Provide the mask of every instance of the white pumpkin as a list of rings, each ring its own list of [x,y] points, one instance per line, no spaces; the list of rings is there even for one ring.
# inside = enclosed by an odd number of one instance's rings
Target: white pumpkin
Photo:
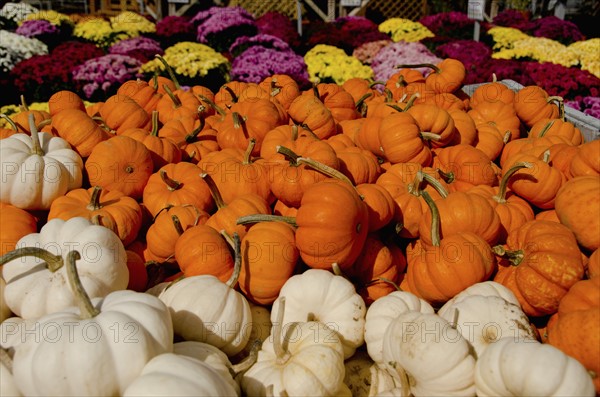
[[[474,373],[475,359],[470,352],[470,347],[468,343],[457,330],[452,327],[447,321],[435,314],[426,314],[413,311],[401,314],[389,324],[384,335],[383,354],[385,364],[390,370],[405,371],[408,376],[412,394],[417,397],[441,395],[446,396],[475,396]]]
[[[166,353],[155,357],[146,364],[140,376],[131,383],[124,392],[123,397],[162,396],[200,396],[229,397],[238,395],[236,390],[232,386],[230,382],[208,364],[192,357],[170,353]]]
[[[275,321],[275,317],[278,310],[279,301],[281,297],[286,297],[286,308],[284,313],[283,324],[295,322],[317,321],[326,324],[330,329],[339,334],[344,347],[344,359],[352,356],[358,347],[364,343],[364,333],[366,306],[361,296],[357,294],[354,285],[344,277],[336,275],[326,270],[318,269],[310,269],[301,274],[293,276],[287,280],[281,289],[279,297],[273,304],[271,314],[271,322]]]
[[[582,364],[551,345],[541,343],[527,339],[521,340],[511,337],[505,337],[489,346],[477,361],[475,368],[475,384],[478,397],[495,396],[579,396],[584,397],[597,395],[590,375]]]
[[[282,298],[280,302],[280,308],[277,317],[273,322],[272,337],[264,342],[258,354],[257,362],[247,371],[243,374],[241,382],[242,389],[247,396],[265,396],[269,393],[274,396],[327,396],[348,395],[348,389],[343,382],[345,372],[342,343],[337,333],[322,323],[314,321],[298,323],[283,323],[283,314],[285,310],[286,298]]]
[[[4,349],[0,349],[0,396],[5,397],[18,397],[22,396],[21,392],[20,392],[15,383],[12,373],[12,359]]]
[[[226,284],[222,282],[216,277],[211,275],[201,275],[184,278],[175,282],[160,292],[159,297],[170,309],[175,332],[187,341],[196,341],[210,344],[220,349],[229,356],[234,356],[242,351],[249,341],[252,325],[252,316],[249,304],[245,297],[232,287],[237,283],[241,264],[239,235],[234,234],[235,262],[234,272]]]
[[[67,141],[59,137],[55,137],[46,132],[38,133],[33,120],[33,115],[29,115],[31,135],[21,133],[15,134],[7,138],[0,140],[0,166],[2,170],[2,178],[0,178],[0,201],[27,210],[47,210],[56,198],[62,196],[69,191],[82,186],[82,178],[83,160],[71,147]]]
[[[511,303],[497,296],[490,296],[472,295],[460,299],[446,309],[441,317],[453,324],[466,340],[472,345],[477,357],[479,357],[489,345],[504,337],[512,337],[518,339],[536,339],[536,334],[527,317],[520,307]]]
[[[4,300],[13,313],[25,319],[35,318],[76,305],[76,300],[68,282],[66,266],[62,266],[70,249],[80,251],[81,258],[77,263],[78,272],[82,283],[90,298],[103,297],[113,291],[125,289],[128,285],[129,275],[126,252],[122,243],[118,236],[108,228],[97,225],[82,217],[75,217],[66,221],[56,218],[48,221],[39,232],[26,235],[17,242],[17,248],[32,247],[42,248],[53,255],[42,260],[32,256],[13,259],[4,264],[1,274],[7,283],[4,292]],[[13,251],[4,255],[2,262],[17,251]],[[61,267],[52,272],[57,265],[56,259]]]
[[[0,275],[0,323],[11,316],[12,313],[10,309],[6,303],[6,301],[4,298],[4,292],[6,284],[5,280]]]
[[[232,358],[234,360],[239,361],[247,357],[254,347],[256,341],[260,340],[261,343],[269,338],[272,326],[271,319],[270,320],[271,313],[269,309],[263,306],[258,305],[248,301],[250,308],[252,317],[250,334],[248,342],[244,348],[239,354]]]
[[[424,313],[434,313],[433,307],[426,301],[409,292],[401,291],[395,291],[378,299],[370,305],[367,311],[364,337],[368,353],[372,360],[379,364],[383,364],[383,354],[382,350],[384,333],[387,327],[392,321],[401,314],[410,311],[414,311]]]
[[[401,390],[401,396],[406,397],[410,396],[410,388],[407,377],[399,378],[395,373],[391,373],[385,368],[372,361],[367,352],[359,350],[349,359],[345,363],[345,375],[344,382],[351,391],[354,397],[372,397],[389,390],[396,389]]]
[[[35,321],[36,328],[21,329],[22,343],[14,345],[13,374],[16,385],[24,395],[65,396],[105,396],[122,394],[130,383],[137,378],[148,361],[158,355],[172,351],[173,330],[168,308],[157,298],[147,294],[126,290],[114,292],[101,299],[89,300],[76,274],[76,267],[71,253],[68,263],[69,280],[78,296],[78,307],[72,307],[43,316]]]
[[[493,296],[502,298],[508,302],[521,308],[521,306],[518,300],[512,291],[500,283],[492,281],[483,281],[485,282],[476,283],[462,291],[446,302],[437,312],[440,316],[446,315],[446,311],[455,303],[467,297],[476,295],[479,296]]]
[[[193,341],[176,342],[173,346],[173,353],[178,355],[190,357],[198,360],[208,365],[219,374],[222,380],[227,381],[235,391],[238,396],[241,392],[239,385],[232,375],[235,373],[234,367],[225,353],[224,353],[219,349],[212,345],[205,343]]]

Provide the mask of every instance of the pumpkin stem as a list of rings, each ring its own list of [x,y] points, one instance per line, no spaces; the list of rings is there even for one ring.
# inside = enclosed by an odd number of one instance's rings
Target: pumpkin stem
[[[207,97],[203,95],[199,94],[198,96],[202,101],[207,103],[210,107],[214,109],[219,115],[223,116],[227,115],[226,114],[225,110],[220,107],[213,101]]]
[[[427,67],[433,69],[434,73],[438,73],[437,74],[441,73],[441,69],[437,66],[433,64],[429,63],[421,63],[419,64],[405,64],[397,65],[394,67],[399,69],[404,68],[418,68]]]
[[[386,82],[381,80],[376,80],[369,84],[368,88],[373,88],[374,86],[379,85],[385,86]]]
[[[373,92],[367,92],[359,98],[356,102],[355,107],[360,114],[364,117],[366,113],[366,107],[365,100],[373,96]]]
[[[13,260],[28,256],[33,256],[45,262],[48,270],[53,273],[60,269],[64,263],[62,256],[53,254],[49,251],[38,247],[22,247],[9,252],[0,257],[0,266],[1,266]]]
[[[151,117],[152,123],[152,129],[150,135],[156,137],[158,137],[159,117],[158,111],[154,110],[153,109]]]
[[[234,270],[228,281],[226,283],[227,287],[234,288],[238,281],[241,269],[242,256],[241,253],[241,240],[238,233],[234,231],[232,240],[232,244],[234,251]],[[227,237],[228,235],[223,229],[220,234]]]
[[[309,126],[305,124],[301,124],[300,126],[313,138],[316,140],[321,140],[321,138],[313,132],[313,131]]]
[[[163,64],[170,78],[173,82],[177,90],[181,89],[181,87],[173,70],[166,60],[160,55],[156,53],[155,58],[156,58]],[[164,84],[163,87],[164,89]]]
[[[428,205],[431,211],[432,216],[431,227],[431,237],[432,245],[438,247],[440,246],[440,220],[439,211],[437,206],[434,201],[431,197],[428,192],[422,191],[421,195],[424,199]]]
[[[205,121],[203,117],[200,117],[200,125],[195,129],[193,131],[186,135],[184,139],[186,143],[190,143],[195,142],[195,141],[202,130],[204,129],[205,125]]]
[[[208,174],[203,172],[200,175],[208,185],[209,189],[217,207],[219,209],[226,207],[226,205],[218,188],[213,178]]]
[[[175,229],[179,236],[181,236],[184,232],[183,228],[179,219],[177,215],[171,215],[172,222]]]
[[[452,171],[446,172],[444,171],[439,168],[436,168],[436,171],[445,182],[449,184],[455,181],[455,175]]]
[[[182,185],[182,183],[169,177],[167,174],[166,170],[163,169],[159,171],[159,175],[160,175],[162,181],[167,185],[169,190],[172,191],[179,189]]]
[[[543,137],[554,124],[555,120],[553,119],[548,122],[539,133],[538,136],[539,137]]]
[[[374,284],[378,282],[383,282],[392,285],[395,289],[397,291],[402,291],[402,290],[399,285],[395,282],[387,278],[383,277],[379,277],[375,279],[370,281],[371,282],[367,283],[367,286]]]
[[[238,112],[232,112],[233,124],[235,129],[239,129],[242,128],[242,124],[244,124],[245,120],[245,118],[241,116]]]
[[[400,113],[401,113],[405,110],[400,107],[400,106],[395,103],[386,103],[386,107],[387,106],[395,110]]]
[[[4,348],[0,348],[0,363],[8,369],[9,373],[13,374],[12,373],[13,365],[13,361],[9,354],[8,353]]]
[[[281,91],[281,90],[283,87],[277,84],[278,82],[276,77],[273,77],[270,82],[270,96],[273,97],[277,96]]]
[[[492,73],[492,81],[493,83],[497,82],[497,77],[495,73]]]
[[[549,163],[550,159],[550,149],[547,149],[547,150],[543,152],[542,157],[542,161],[547,164]]]
[[[503,245],[497,245],[492,248],[493,253],[500,257],[504,257],[508,260],[510,264],[514,266],[518,266],[522,262],[524,258],[524,254],[523,250],[507,250]]]
[[[503,138],[503,144],[505,144],[505,145],[509,142],[512,135],[510,131],[507,130]]]
[[[424,181],[433,187],[438,193],[442,198],[446,198],[449,194],[447,190],[437,179],[430,175],[426,173],[422,172],[422,170],[420,170],[417,174],[421,173],[421,180]]]
[[[314,95],[317,99],[321,100],[320,95],[318,88],[318,83],[314,83],[312,87],[312,90]]]
[[[298,155],[290,149],[286,147],[279,145],[276,147],[276,151],[281,154],[282,154],[290,161],[290,165],[294,166],[298,166],[299,165],[297,161],[300,156]]]
[[[291,127],[291,137],[292,141],[296,141],[298,137],[298,125],[294,124]]]
[[[20,96],[20,106],[19,104],[20,111],[25,112],[29,111],[29,108],[24,95],[22,93]]]
[[[3,113],[0,113],[0,118],[5,119],[6,121],[15,132],[18,132],[18,128],[12,119],[7,115]]]
[[[86,207],[89,211],[93,211],[98,210],[102,208],[102,206],[100,202],[100,196],[102,191],[102,187],[100,186],[94,186],[88,205]]]
[[[419,92],[416,92],[412,94],[406,103],[405,107],[404,107],[403,111],[407,111],[409,109],[413,106],[415,101],[421,96]]]
[[[166,84],[163,84],[163,88],[167,94],[173,102],[174,106],[175,109],[179,108],[182,106],[182,102],[181,101]]]
[[[284,349],[282,342],[283,323],[285,308],[286,299],[284,295],[279,298],[279,303],[277,315],[276,320],[272,327],[273,339],[273,345],[274,351],[277,357],[276,362],[281,365],[287,362],[291,356],[289,352]]]
[[[263,214],[252,214],[250,215],[246,215],[238,218],[235,224],[242,225],[261,222],[269,222],[280,221],[285,222],[293,226],[293,227],[297,227],[296,221],[296,217],[290,217],[277,215]]]
[[[45,154],[41,146],[39,139],[39,134],[36,124],[35,126],[34,115],[31,113],[29,113],[28,118],[29,123],[32,142],[31,154],[34,155],[44,156]]]
[[[441,135],[430,132],[421,132],[420,134],[423,140],[431,140],[438,141],[441,139]]]
[[[100,311],[94,307],[89,297],[82,284],[78,274],[78,270],[75,261],[81,259],[81,255],[76,251],[70,251],[67,255],[67,273],[70,286],[73,291],[80,310],[80,319],[90,319],[100,314]]]
[[[499,186],[499,191],[497,195],[493,196],[493,199],[499,203],[506,203],[506,198],[507,188],[508,182],[512,175],[519,170],[525,168],[532,168],[534,164],[527,162],[518,162],[508,169],[500,181]]]
[[[251,155],[256,143],[256,139],[254,138],[250,138],[249,141],[248,146],[245,152],[244,153],[243,160],[242,164],[247,165],[252,164]]]
[[[333,262],[335,263],[332,263],[332,270],[334,275],[346,278],[337,262]]]
[[[303,164],[325,175],[330,177],[335,178],[348,183],[354,187],[354,185],[350,179],[345,175],[339,171],[327,165],[312,159],[304,157],[297,157],[297,164]]]
[[[235,103],[236,103],[240,100],[239,99],[237,95],[233,90],[232,88],[226,85],[225,84],[222,88],[230,94],[232,102]]]
[[[231,366],[230,370],[234,378],[240,374],[247,371],[251,367],[255,364],[257,360],[258,352],[262,344],[262,340],[256,339],[253,343],[250,351],[248,357],[236,364]]]
[[[152,87],[156,93],[157,90],[158,91],[159,86],[158,85],[158,71],[155,71],[153,75],[151,80],[152,82]]]
[[[458,325],[459,310],[456,308],[454,308],[454,313],[452,322],[450,324],[451,328],[456,329]]]

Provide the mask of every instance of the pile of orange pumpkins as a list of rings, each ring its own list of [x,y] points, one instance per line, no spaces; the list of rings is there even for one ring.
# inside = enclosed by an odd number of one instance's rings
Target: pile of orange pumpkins
[[[0,345],[3,395],[225,395],[271,396],[598,395],[600,385],[600,139],[586,141],[578,127],[566,119],[561,98],[550,96],[539,86],[527,86],[515,92],[497,80],[481,85],[469,96],[462,91],[466,70],[458,60],[444,59],[427,76],[412,68],[399,69],[386,83],[351,78],[342,85],[321,82],[304,91],[287,75],[274,75],[257,84],[230,81],[214,92],[202,86],[180,87],[174,76],[124,82],[117,94],[89,107],[72,91],[57,91],[48,102],[48,112],[27,109],[7,118],[8,128],[0,129],[0,260],[1,266]]]

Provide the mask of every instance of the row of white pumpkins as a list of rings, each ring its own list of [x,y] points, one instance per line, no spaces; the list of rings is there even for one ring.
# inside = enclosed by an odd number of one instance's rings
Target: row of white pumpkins
[[[407,292],[397,291],[376,301],[368,308],[349,280],[325,270],[312,269],[288,279],[271,309],[252,305],[234,288],[235,274],[226,284],[209,275],[185,278],[170,284],[162,283],[143,294],[125,290],[128,280],[125,249],[117,236],[110,229],[94,225],[84,218],[52,219],[38,232],[23,237],[17,245],[38,256],[20,257],[24,250],[13,251],[0,258],[4,280],[1,334],[1,395],[112,396],[204,395],[217,396],[351,396],[413,396],[596,395],[590,376],[580,363],[552,346],[536,342],[535,332],[512,292],[501,285],[490,281],[471,286],[436,311],[427,302]],[[234,236],[235,246],[239,254],[239,238]],[[185,340],[174,344],[176,336]]]

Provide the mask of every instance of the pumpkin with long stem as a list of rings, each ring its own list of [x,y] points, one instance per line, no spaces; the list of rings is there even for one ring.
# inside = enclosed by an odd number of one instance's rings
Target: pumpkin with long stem
[[[531,85],[520,89],[515,96],[513,106],[519,119],[527,126],[531,127],[537,122],[542,119],[554,119],[560,117],[563,98],[559,96],[550,96],[541,86]]]
[[[479,234],[465,230],[445,234],[443,239],[440,235],[440,213],[436,204],[427,191],[421,193],[430,208],[429,220],[431,224],[429,228],[429,240],[424,240],[425,232],[421,231],[421,239],[417,240],[407,252],[408,267],[405,278],[410,291],[434,305],[441,305],[469,286],[487,280],[492,275],[496,268],[496,262],[490,246]]]
[[[564,115],[561,119],[560,115],[559,118],[551,119],[540,119],[533,125],[531,127],[529,131],[529,137],[533,138],[545,136],[560,136],[566,139],[571,144],[575,146],[581,145],[584,141],[584,137],[580,129],[573,124],[572,122],[564,120]]]
[[[142,209],[136,200],[118,191],[107,191],[98,186],[87,189],[76,189],[69,192],[64,196],[58,198],[52,203],[47,219],[59,218],[65,220],[75,217],[83,217],[90,220],[95,224],[107,227],[118,235],[125,246],[132,243],[136,238],[142,226]]]
[[[336,122],[331,112],[319,98],[314,95],[300,95],[293,100],[288,110],[289,117],[296,125],[300,125],[309,129],[321,139],[325,139],[336,134]]]
[[[562,298],[573,285],[583,277],[584,271],[581,254],[574,235],[567,227],[559,223],[540,220],[532,220],[509,233],[505,246],[499,245],[494,247],[494,252],[500,257],[498,271],[493,280],[511,289],[518,299],[525,313],[530,316],[537,317],[555,313]]]
[[[316,85],[313,89],[306,90],[301,94],[307,96],[317,96],[322,101],[326,108],[330,111],[332,116],[336,123],[345,120],[357,119],[359,115],[356,109],[354,98],[340,85],[332,83],[321,83]]]
[[[13,115],[12,119],[18,128],[20,132],[27,134],[31,134],[31,124],[29,120],[29,115],[33,116],[33,124],[37,127],[42,123],[50,119],[50,113],[40,110],[34,110],[30,109],[25,99],[24,95],[21,95],[20,98],[19,112]]]
[[[197,165],[185,162],[174,164],[167,164],[150,176],[146,185],[143,191],[143,201],[146,207],[152,216],[156,216],[162,209],[170,205],[190,204],[203,211],[210,212],[214,209],[215,204],[210,193],[209,187],[200,175],[202,171]]]
[[[480,195],[486,198],[493,207],[500,219],[501,227],[499,241],[506,241],[508,234],[526,222],[534,219],[534,213],[528,202],[508,190],[507,186],[510,179],[514,173],[523,168],[530,168],[534,165],[530,163],[516,163],[512,168],[505,173],[498,187],[494,187],[483,185],[475,186],[468,190],[467,193]]]
[[[204,117],[197,119],[190,116],[169,120],[163,125],[158,133],[162,137],[172,140],[182,151],[182,160],[197,164],[203,157],[212,152],[220,149],[216,137],[217,131],[208,126]]]
[[[435,104],[427,103],[416,103],[407,110],[405,111],[415,118],[416,123],[422,132],[427,132],[439,135],[440,139],[431,140],[429,145],[433,148],[448,146],[454,139],[455,135],[457,132],[454,124],[454,120],[448,112],[443,108]]]
[[[499,101],[491,102],[484,102],[479,103],[477,107],[473,107],[468,113],[474,121],[476,125],[483,124],[490,124],[498,128],[501,132],[510,131],[511,135],[509,140],[512,141],[520,137],[521,133],[521,122],[512,106]]]
[[[497,177],[491,160],[484,152],[472,146],[461,144],[438,149],[435,152],[436,155],[433,162],[433,167],[437,170],[448,185],[449,191],[464,191],[474,186],[481,185],[493,186],[497,184]]]
[[[433,70],[425,79],[425,83],[427,87],[437,93],[449,92],[450,93],[455,91],[462,86],[463,83],[466,76],[466,70],[464,64],[459,60],[451,58],[447,58],[436,64],[421,64],[399,65],[396,67],[401,68],[412,68],[427,67]]]

